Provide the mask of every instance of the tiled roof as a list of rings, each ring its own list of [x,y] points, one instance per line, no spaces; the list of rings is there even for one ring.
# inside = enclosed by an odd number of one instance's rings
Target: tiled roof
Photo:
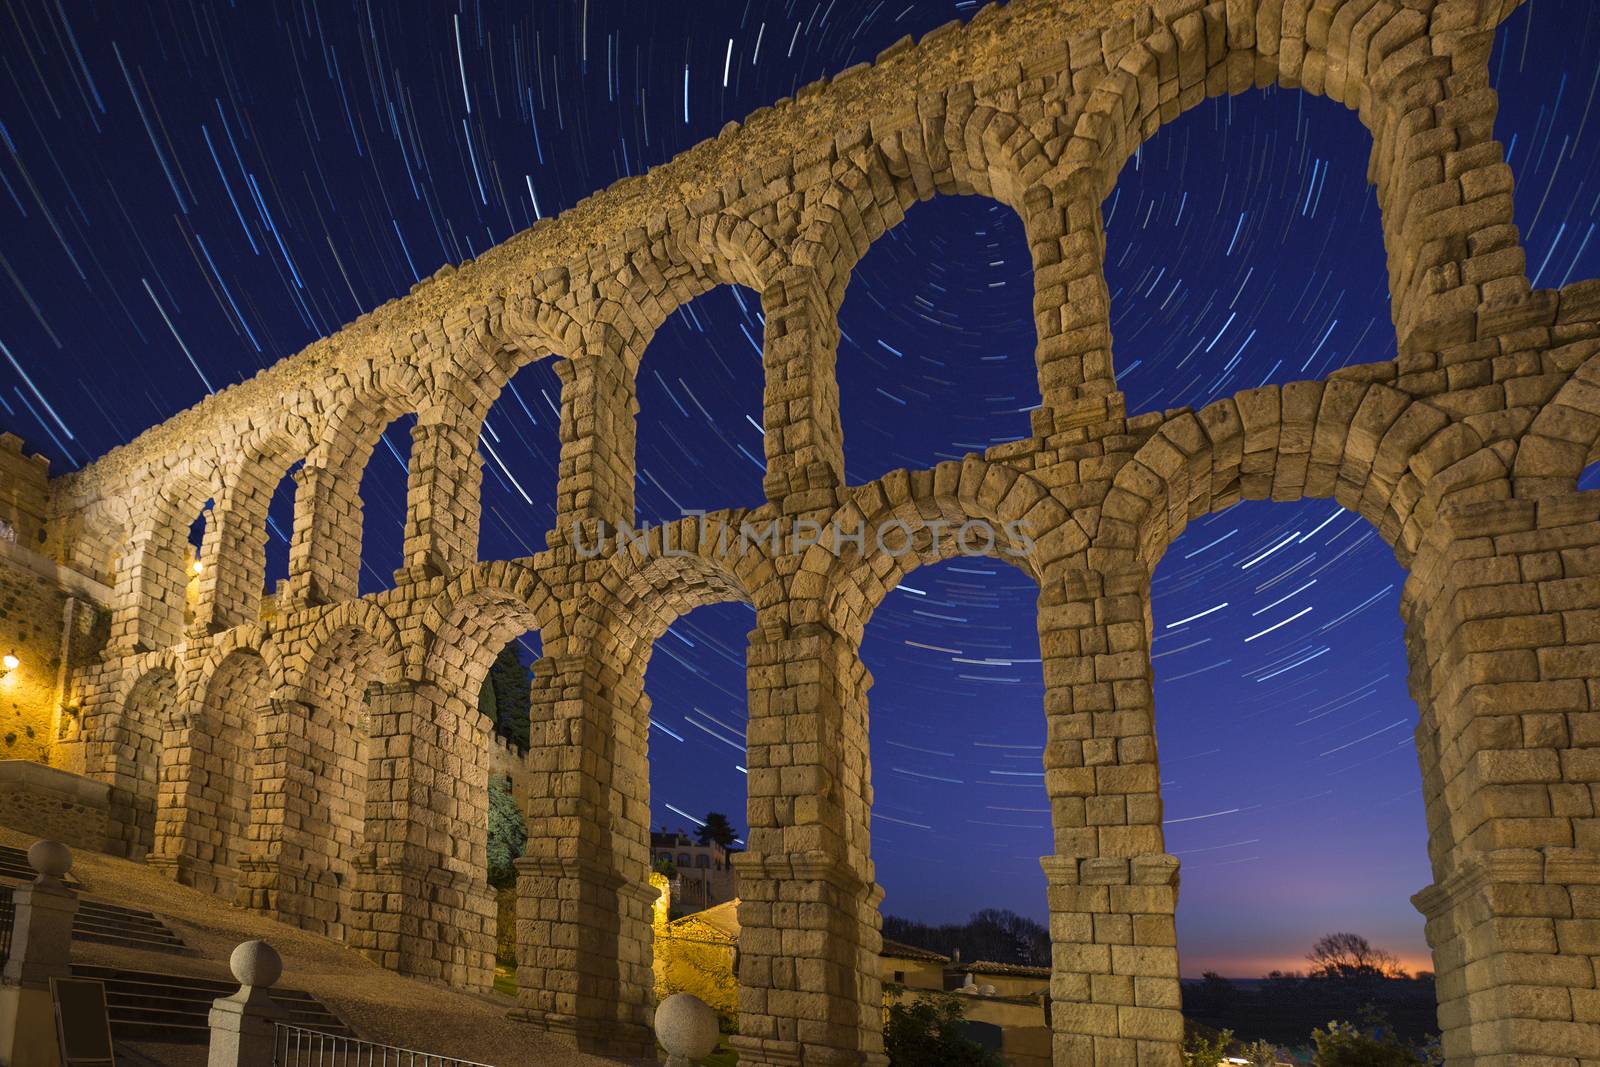
[[[948,963],[950,957],[902,943],[884,939],[882,945],[880,956],[931,962]]]
[[[970,963],[958,964],[954,969],[961,972],[1001,976],[1040,978],[1048,979],[1051,975],[1051,969],[1047,967],[1009,964],[989,961],[975,961]]]

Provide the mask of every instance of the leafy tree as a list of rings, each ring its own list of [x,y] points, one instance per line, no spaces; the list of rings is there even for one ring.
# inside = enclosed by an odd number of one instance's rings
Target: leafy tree
[[[1307,957],[1312,966],[1311,977],[1348,979],[1357,978],[1406,978],[1407,974],[1393,954],[1372,945],[1362,936],[1347,932],[1327,934],[1316,942]]]
[[[894,916],[884,916],[882,932],[885,938],[952,956],[958,951],[966,962],[981,960],[1030,966],[1050,966],[1051,950],[1048,930],[1036,921],[1004,909],[986,909],[973,914],[966,923],[935,926]]]
[[[518,657],[515,642],[510,642],[502,649],[489,669],[479,693],[479,709],[490,721],[496,734],[523,748],[528,747],[530,734],[531,688],[530,673]]]
[[[962,1034],[963,1006],[956,997],[949,995],[923,995],[908,1003],[898,1002],[889,1005],[884,1033],[885,1050],[891,1067],[1004,1067],[998,1055]]]
[[[516,806],[512,795],[510,778],[491,778],[489,786],[488,849],[488,875],[490,884],[497,887],[515,885],[516,873],[512,861],[522,855],[527,839],[526,821]]]
[[[701,846],[714,842],[726,849],[731,849],[737,841],[737,831],[729,820],[728,816],[720,812],[707,812],[704,823],[696,831],[696,839]]]

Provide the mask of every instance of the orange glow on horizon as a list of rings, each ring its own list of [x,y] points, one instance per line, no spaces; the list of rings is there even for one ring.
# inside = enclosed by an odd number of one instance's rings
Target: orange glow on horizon
[[[1181,975],[1184,980],[1199,980],[1205,972],[1214,972],[1225,978],[1247,980],[1265,978],[1273,969],[1288,973],[1298,971],[1304,976],[1310,965],[1303,955],[1298,956],[1220,957],[1185,959],[1181,961]],[[1407,973],[1414,976],[1420,972],[1431,972],[1435,969],[1431,956],[1423,955],[1414,957],[1400,956],[1400,964]]]

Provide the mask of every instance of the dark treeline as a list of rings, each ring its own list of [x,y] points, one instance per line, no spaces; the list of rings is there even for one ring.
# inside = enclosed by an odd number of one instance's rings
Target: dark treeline
[[[1047,928],[1036,921],[1003,909],[985,909],[974,913],[965,924],[932,925],[894,916],[884,916],[882,934],[885,939],[951,956],[958,952],[963,962],[985,961],[1034,966],[1050,966],[1050,942]]]

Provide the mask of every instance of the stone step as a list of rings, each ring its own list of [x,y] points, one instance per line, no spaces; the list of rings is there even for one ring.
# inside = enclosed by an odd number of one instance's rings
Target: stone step
[[[80,897],[78,910],[73,923],[73,940],[116,945],[152,951],[187,954],[188,950],[180,938],[152,913],[107,902]],[[0,902],[9,917],[12,909],[12,896],[15,887],[0,885]]]
[[[35,878],[36,873],[28,862],[26,850],[0,844],[0,880],[31,881]],[[64,884],[73,888],[79,888],[80,884],[70,873],[62,879]]]
[[[73,927],[74,939],[104,944],[111,944],[159,952],[188,953],[182,940],[154,914],[98,900],[81,899]]]
[[[208,1015],[213,1000],[237,993],[237,984],[189,976],[135,971],[87,965],[73,965],[73,976],[100,979],[106,983],[106,996],[113,1038],[117,1041],[205,1042],[209,1033]],[[285,1012],[284,1021],[307,1029],[353,1037],[347,1025],[307,992],[289,989],[273,989],[271,997]]]

